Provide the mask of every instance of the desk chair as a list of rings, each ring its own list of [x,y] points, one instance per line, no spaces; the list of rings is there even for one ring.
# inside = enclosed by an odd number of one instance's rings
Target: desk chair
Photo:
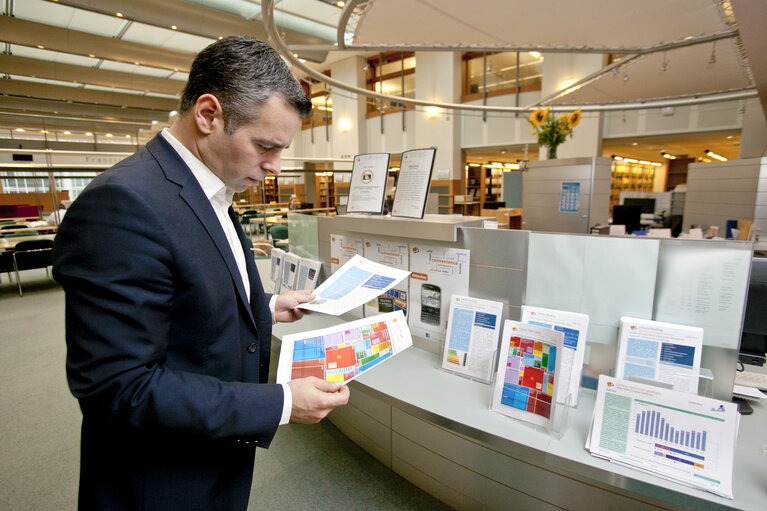
[[[52,254],[53,240],[45,239],[39,240],[31,240],[19,242],[12,253],[14,270],[16,277],[20,296],[24,296],[23,295],[19,271],[30,269],[45,268],[47,277],[49,276],[48,267],[52,265]]]
[[[288,239],[288,227],[285,225],[278,225],[271,226],[269,232],[271,236],[273,245],[277,247],[276,242],[279,240],[283,240]]]
[[[9,281],[12,282],[11,274],[14,270],[13,259],[13,253],[10,251],[2,251],[0,254],[0,273],[8,273]]]

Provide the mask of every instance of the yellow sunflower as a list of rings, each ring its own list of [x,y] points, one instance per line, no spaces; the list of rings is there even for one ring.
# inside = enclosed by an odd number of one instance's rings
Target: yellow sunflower
[[[575,111],[569,116],[568,123],[569,127],[572,128],[576,127],[579,123],[581,119],[581,111],[580,109]]]
[[[546,118],[548,112],[542,109],[538,109],[531,113],[529,119],[531,123],[534,127],[539,127],[545,122]]]

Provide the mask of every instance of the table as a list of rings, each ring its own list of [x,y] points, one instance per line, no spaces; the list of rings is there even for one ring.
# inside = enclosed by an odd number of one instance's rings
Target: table
[[[55,234],[47,234],[43,235],[36,235],[24,236],[8,238],[0,238],[0,250],[13,250],[18,243],[24,241],[43,239],[48,239],[52,240],[55,238]]]
[[[47,226],[33,227],[13,228],[0,230],[0,234],[18,233],[29,232],[56,232],[59,226],[52,225],[45,225]]]

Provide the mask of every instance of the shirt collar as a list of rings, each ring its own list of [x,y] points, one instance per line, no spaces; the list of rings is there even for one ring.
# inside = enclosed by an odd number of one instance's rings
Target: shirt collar
[[[200,185],[206,197],[209,201],[218,203],[218,204],[227,208],[232,204],[233,191],[227,188],[221,179],[217,176],[200,160],[187,148],[177,139],[173,136],[167,128],[163,128],[161,134],[175,150],[190,169],[192,173]]]

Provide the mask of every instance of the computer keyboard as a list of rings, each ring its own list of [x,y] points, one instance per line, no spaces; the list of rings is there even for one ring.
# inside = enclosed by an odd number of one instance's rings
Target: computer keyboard
[[[767,374],[745,371],[737,371],[735,377],[735,384],[756,388],[767,391]]]

